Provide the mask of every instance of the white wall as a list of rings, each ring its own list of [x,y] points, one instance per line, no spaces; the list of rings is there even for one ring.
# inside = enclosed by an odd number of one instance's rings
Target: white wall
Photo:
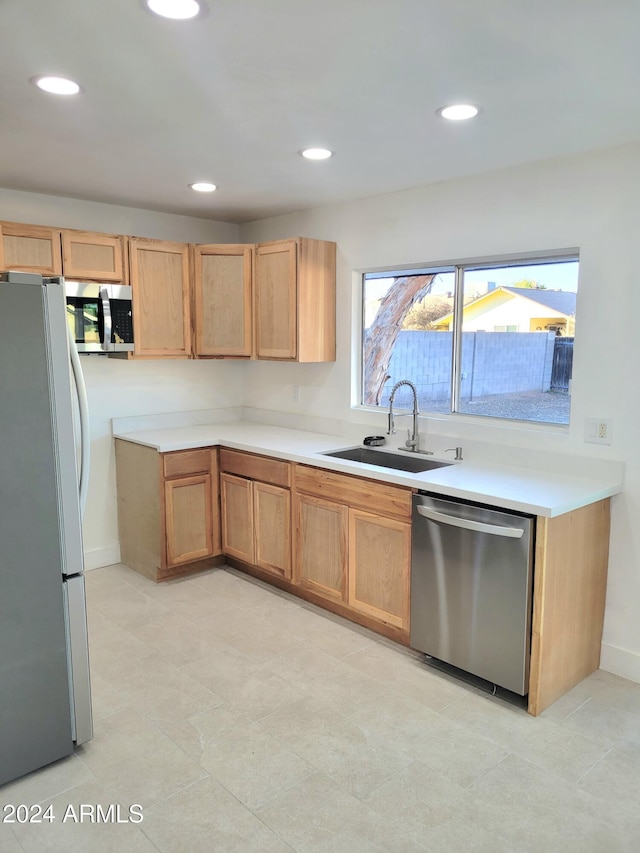
[[[242,365],[228,362],[167,360],[127,361],[95,356],[82,356],[81,361],[89,398],[92,460],[87,507],[83,528],[86,564],[88,568],[119,561],[115,478],[110,418],[178,411],[188,411],[242,405]],[[188,242],[238,242],[238,225],[117,206],[0,189],[0,219],[25,223],[49,225]]]
[[[640,406],[639,402],[640,346],[636,320],[640,314],[640,289],[636,251],[640,227],[640,146],[634,145],[569,159],[553,161],[242,225],[240,231],[242,241],[270,240],[296,235],[337,241],[338,251],[338,294],[337,363],[330,365],[249,364],[245,368],[245,404],[261,408],[325,415],[353,424],[377,422],[382,429],[384,417],[351,410],[351,379],[355,364],[358,278],[353,270],[393,267],[577,247],[580,251],[580,274],[577,304],[577,327],[570,429],[507,427],[468,418],[426,418],[424,425],[434,446],[451,446],[454,435],[463,446],[483,441],[485,451],[502,460],[524,448],[627,462],[625,492],[614,499],[608,591],[602,666],[640,681]],[[588,416],[613,418],[613,442],[610,448],[584,443],[584,419]],[[293,401],[292,384],[300,385],[300,404]]]

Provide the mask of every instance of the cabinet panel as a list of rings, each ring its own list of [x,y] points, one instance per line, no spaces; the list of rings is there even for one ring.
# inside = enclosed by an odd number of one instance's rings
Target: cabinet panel
[[[130,276],[133,293],[134,309],[135,355],[145,357],[190,357],[189,267],[188,245],[135,238],[130,240]]]
[[[411,489],[370,480],[361,477],[348,475],[304,465],[295,464],[294,469],[295,489],[357,508],[407,520],[411,518]]]
[[[347,548],[347,507],[305,495],[295,495],[296,514],[294,578],[297,583],[326,597],[344,602],[346,596]]]
[[[165,482],[166,539],[167,551],[167,566],[211,556],[213,549],[211,522],[212,514],[212,500],[211,477],[208,473],[197,476],[169,481]]]
[[[350,606],[374,618],[382,620],[403,629],[409,629],[410,537],[410,524],[351,509],[349,513],[349,593],[348,602]]]
[[[164,475],[167,477],[172,477],[198,473],[206,473],[210,471],[211,461],[211,451],[208,449],[197,449],[199,450],[179,451],[164,454],[163,460],[164,466]]]
[[[126,279],[124,261],[124,240],[122,236],[80,231],[63,230],[62,235],[62,247],[64,275],[68,278],[73,278],[124,283]]]
[[[228,474],[222,473],[220,477],[222,521],[222,549],[224,553],[252,564],[255,562],[254,535],[253,500],[252,482],[248,480]]]
[[[277,244],[259,245],[256,250],[255,301],[256,309],[256,354],[258,358],[295,359],[297,352],[297,300],[296,296],[297,248],[295,241]]]
[[[36,272],[45,275],[62,275],[62,259],[60,230],[48,227],[4,222],[0,226],[2,240],[0,244],[0,269]]]
[[[255,565],[287,579],[291,578],[290,494],[288,490],[255,481],[253,485],[255,537]]]
[[[251,301],[252,297],[253,245],[199,245],[194,247],[195,353],[201,356],[251,357],[252,347]]]
[[[232,450],[220,449],[220,467],[223,471],[263,482],[286,487],[290,486],[290,462]]]

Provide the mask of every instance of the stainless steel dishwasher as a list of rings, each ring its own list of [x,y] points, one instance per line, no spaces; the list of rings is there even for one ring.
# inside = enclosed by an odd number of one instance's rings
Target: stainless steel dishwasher
[[[520,695],[528,694],[532,600],[533,558],[535,517],[471,503],[449,500],[418,492],[413,499],[411,604],[410,644],[413,648]]]

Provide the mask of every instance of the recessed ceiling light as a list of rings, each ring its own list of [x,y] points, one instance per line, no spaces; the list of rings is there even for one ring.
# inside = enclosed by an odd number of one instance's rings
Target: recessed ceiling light
[[[333,152],[327,149],[323,148],[307,148],[300,152],[303,157],[307,159],[314,160],[324,160],[329,158],[333,156]]]
[[[79,93],[81,87],[74,81],[65,78],[53,76],[41,76],[32,78],[32,82],[40,89],[48,93],[62,95],[71,95]]]
[[[195,0],[146,0],[146,4],[151,11],[160,16],[177,20],[184,20],[196,17],[201,11],[201,4]]]
[[[212,183],[208,182],[197,182],[189,184],[190,188],[198,192],[212,192],[216,190],[216,185]]]
[[[478,115],[479,109],[477,106],[469,104],[455,104],[439,108],[436,112],[443,118],[455,121],[466,120],[474,117]]]

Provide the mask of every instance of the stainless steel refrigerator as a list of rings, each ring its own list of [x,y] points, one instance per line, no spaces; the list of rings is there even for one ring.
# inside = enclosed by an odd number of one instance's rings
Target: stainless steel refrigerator
[[[74,746],[92,738],[92,725],[77,452],[74,428],[77,420],[72,378],[80,373],[77,360],[70,370],[70,351],[63,280],[22,273],[0,274],[0,785],[72,753]]]

